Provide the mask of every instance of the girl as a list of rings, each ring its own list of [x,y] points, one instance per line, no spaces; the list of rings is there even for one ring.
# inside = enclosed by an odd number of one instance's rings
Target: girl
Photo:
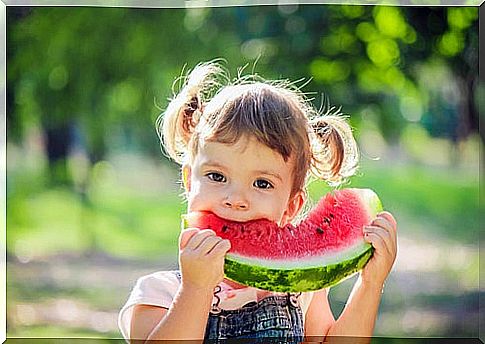
[[[305,185],[309,172],[335,185],[356,171],[357,149],[350,128],[343,118],[334,113],[319,114],[299,90],[286,82],[267,82],[250,78],[241,78],[232,84],[220,87],[216,79],[225,73],[216,63],[205,63],[197,66],[190,74],[180,93],[173,99],[158,124],[164,146],[170,156],[182,165],[182,176],[188,202],[188,211],[210,211],[227,220],[242,221],[265,218],[282,226],[294,220],[304,206],[306,199]],[[188,340],[242,338],[262,339],[266,343],[270,337],[301,341],[304,336],[342,336],[371,337],[384,283],[396,257],[396,222],[389,212],[381,212],[369,227],[363,229],[366,240],[375,247],[374,256],[361,273],[342,315],[335,321],[328,302],[328,290],[298,294],[275,293],[243,286],[223,278],[224,254],[230,249],[230,242],[222,239],[209,229],[186,229],[179,236],[179,271],[157,272],[139,279],[119,316],[119,326],[124,337],[133,340]]]

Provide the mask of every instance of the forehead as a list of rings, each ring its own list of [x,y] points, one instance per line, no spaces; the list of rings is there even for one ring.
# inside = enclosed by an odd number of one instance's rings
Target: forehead
[[[260,142],[256,139],[251,137],[242,137],[233,144],[229,144],[212,141],[202,141],[197,154],[196,159],[201,164],[210,162],[212,163],[216,162],[222,165],[229,167],[233,166],[240,169],[257,171],[258,170],[264,170],[276,172],[283,177],[288,177],[291,175],[293,166],[293,159],[289,158],[286,162],[280,154]]]

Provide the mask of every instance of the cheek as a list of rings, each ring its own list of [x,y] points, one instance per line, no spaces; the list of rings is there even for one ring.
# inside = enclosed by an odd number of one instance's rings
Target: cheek
[[[205,210],[209,205],[213,203],[213,200],[215,196],[215,192],[206,184],[202,183],[198,180],[193,180],[190,191],[187,195],[188,207],[188,211],[194,211],[203,209]]]
[[[192,211],[194,208],[194,204],[196,204],[198,200],[200,194],[200,183],[197,182],[192,179],[191,182],[191,186],[189,192],[188,190],[186,196],[187,194],[188,211]]]
[[[278,195],[274,195],[266,197],[263,196],[255,197],[252,206],[254,211],[260,215],[257,217],[262,217],[267,218],[275,222],[279,223],[286,209],[286,204],[283,200],[283,198]]]

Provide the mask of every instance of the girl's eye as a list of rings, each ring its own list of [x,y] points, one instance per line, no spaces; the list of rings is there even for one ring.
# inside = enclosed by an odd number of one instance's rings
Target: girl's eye
[[[269,189],[273,188],[273,185],[268,181],[263,179],[259,179],[255,181],[253,185],[257,188],[264,189]]]
[[[216,182],[225,182],[226,180],[226,179],[222,174],[214,172],[211,172],[206,174],[209,180]]]

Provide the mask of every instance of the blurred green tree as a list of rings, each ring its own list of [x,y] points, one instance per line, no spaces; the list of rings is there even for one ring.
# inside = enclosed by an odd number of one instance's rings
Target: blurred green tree
[[[477,84],[478,28],[478,9],[470,7],[405,7],[338,5],[284,5],[276,6],[170,9],[8,7],[7,12],[7,40],[8,68],[7,75],[9,140],[21,140],[26,127],[33,124],[41,126],[45,132],[47,153],[51,164],[62,162],[77,137],[81,137],[92,163],[103,159],[108,150],[124,149],[134,145],[151,154],[159,154],[157,139],[152,126],[160,110],[155,105],[166,106],[166,98],[171,97],[170,86],[184,64],[190,67],[201,61],[223,56],[233,67],[258,60],[255,69],[268,78],[289,78],[294,80],[308,76],[314,78],[307,89],[329,95],[332,103],[341,104],[345,112],[351,112],[353,125],[358,128],[366,109],[371,109],[377,119],[382,135],[391,143],[398,142],[402,129],[410,122],[422,123],[432,135],[446,137],[456,142],[478,130],[478,114],[474,90]]]
[[[352,118],[357,127],[361,119],[359,112],[370,105],[376,113],[382,135],[391,143],[399,141],[401,130],[410,122],[419,122],[434,136],[441,136],[457,142],[472,133],[478,133],[478,114],[475,88],[478,81],[478,9],[471,7],[429,8],[343,5],[339,6],[281,6],[277,12],[272,7],[236,9],[239,36],[245,39],[243,46],[261,47],[252,51],[248,48],[248,58],[255,58],[258,53],[264,55],[267,66],[295,78],[310,74],[313,78],[312,90],[331,93],[332,100],[355,112]]]

